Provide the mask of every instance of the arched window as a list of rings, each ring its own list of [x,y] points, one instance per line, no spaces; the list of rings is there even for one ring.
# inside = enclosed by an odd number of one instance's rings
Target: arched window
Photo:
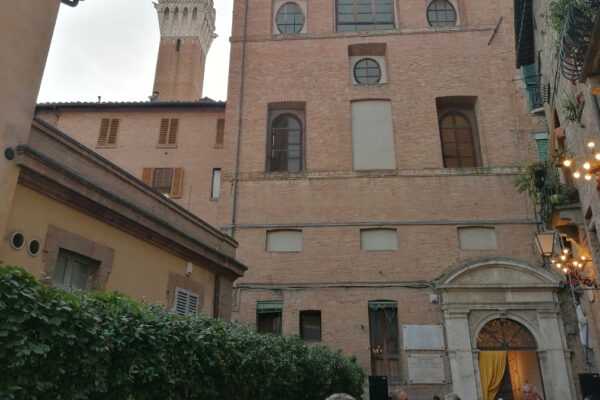
[[[534,337],[525,326],[513,320],[507,319],[497,319],[489,322],[482,328],[477,338],[477,348],[480,350],[535,350],[537,347]]]
[[[305,18],[300,7],[296,3],[290,2],[282,5],[277,12],[276,17],[276,22],[279,32],[284,34],[291,33],[300,33],[304,25]]]
[[[448,168],[455,168],[474,167],[478,166],[478,160],[473,131],[473,127],[468,117],[463,113],[456,111],[451,111],[442,115],[439,122],[444,166]]]
[[[433,27],[453,26],[456,25],[457,17],[456,12],[453,6],[449,1],[445,0],[433,0],[429,5],[427,9],[427,17],[429,25]]]
[[[303,132],[301,120],[293,114],[289,113],[282,113],[275,117],[272,122],[270,128],[268,170],[273,172],[300,171],[303,169],[302,156]]]

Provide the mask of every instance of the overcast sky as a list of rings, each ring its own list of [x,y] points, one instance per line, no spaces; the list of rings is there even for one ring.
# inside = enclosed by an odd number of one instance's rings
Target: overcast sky
[[[160,35],[157,14],[151,0],[84,0],[75,8],[61,5],[37,102],[86,101],[97,101],[97,96],[102,96],[102,101],[145,101],[151,96]],[[229,38],[231,31],[232,0],[214,0],[216,12],[216,32],[218,36],[213,42],[208,54],[205,74],[204,95],[216,100],[226,100],[227,80],[229,61]]]

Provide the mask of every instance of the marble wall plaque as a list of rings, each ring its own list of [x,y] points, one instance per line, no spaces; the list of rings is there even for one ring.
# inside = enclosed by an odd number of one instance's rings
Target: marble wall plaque
[[[445,383],[445,375],[443,359],[443,355],[439,354],[409,354],[408,359],[409,383],[416,383],[441,384]]]
[[[405,350],[445,350],[443,331],[442,325],[403,325],[403,341]]]

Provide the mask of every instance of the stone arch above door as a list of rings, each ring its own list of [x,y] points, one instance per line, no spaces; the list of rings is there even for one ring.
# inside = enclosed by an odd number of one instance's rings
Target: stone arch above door
[[[564,329],[561,314],[559,291],[564,285],[563,277],[544,267],[535,265],[523,260],[505,257],[489,257],[469,260],[451,268],[435,282],[440,299],[441,308],[443,312],[448,355],[454,389],[463,398],[474,399],[481,398],[482,392],[477,361],[479,354],[476,343],[477,337],[482,327],[494,319],[513,319],[528,329],[536,342],[536,351],[540,358],[540,373],[549,399],[573,400],[574,387],[570,375],[570,362],[565,356],[567,350],[564,340]]]
[[[528,262],[514,258],[502,257],[490,257],[486,258],[475,259],[464,262],[452,268],[438,280],[438,287],[443,288],[462,287],[466,288],[470,287],[475,288],[499,288],[506,287],[515,288],[524,287],[531,288],[536,287],[551,288],[549,287],[559,288],[562,284],[562,280],[543,267],[534,265]]]

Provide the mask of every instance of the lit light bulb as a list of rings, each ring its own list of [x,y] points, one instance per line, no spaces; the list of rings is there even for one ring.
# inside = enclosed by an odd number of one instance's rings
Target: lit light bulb
[[[596,153],[595,152],[594,158],[595,156],[596,160],[600,160],[600,152]]]
[[[563,253],[566,254],[568,254],[569,250],[567,249],[563,249]]]
[[[590,181],[592,179],[592,175],[590,174],[586,174],[584,177],[585,180]]]
[[[568,272],[568,268],[563,268],[563,272],[566,273]]]
[[[578,263],[577,265],[579,269],[580,267],[580,270],[583,266],[583,264],[582,263]]]
[[[557,263],[556,266],[557,268],[561,268],[562,266],[562,264],[561,263]]]
[[[561,255],[560,258],[563,262],[564,261],[566,260],[566,256],[565,255]]]
[[[563,165],[566,167],[570,167],[572,165],[572,161],[568,159],[566,159],[563,161]]]
[[[595,147],[595,143],[593,142],[588,142],[587,146],[589,147],[587,148],[593,149]]]
[[[583,168],[587,170],[589,170],[591,166],[589,162],[585,162],[583,165]]]
[[[582,261],[585,260],[585,256],[581,256],[580,258]]]
[[[556,260],[551,260],[551,263],[554,264],[555,264]]]
[[[578,171],[577,171],[573,173],[574,178],[579,179],[581,177],[581,173]]]

